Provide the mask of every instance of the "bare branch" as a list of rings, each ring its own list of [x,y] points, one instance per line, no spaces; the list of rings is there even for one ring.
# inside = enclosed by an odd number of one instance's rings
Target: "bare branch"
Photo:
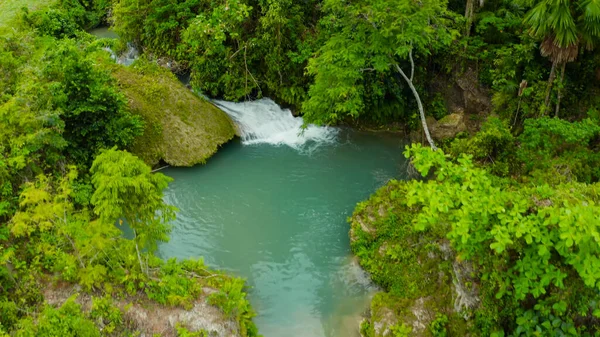
[[[415,67],[413,58],[412,53],[412,47],[409,52],[409,57],[411,65],[410,81],[412,82],[413,81],[414,73],[414,69]]]
[[[438,150],[430,134],[425,117],[424,110],[423,106],[417,91],[412,82],[406,75],[396,62],[394,65],[396,69],[406,81],[414,95],[417,102],[422,124],[427,140],[429,143],[431,148],[435,151]]]

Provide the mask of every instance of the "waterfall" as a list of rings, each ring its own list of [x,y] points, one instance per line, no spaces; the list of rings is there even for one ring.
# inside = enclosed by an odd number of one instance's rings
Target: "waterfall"
[[[109,47],[104,47],[103,49],[111,54],[111,58],[118,64],[121,64],[127,66],[131,65],[139,55],[139,54],[138,50],[132,45],[133,44],[127,43],[127,49],[124,53],[119,56]]]
[[[213,103],[227,113],[234,121],[238,127],[243,144],[261,144],[284,145],[297,149],[307,149],[311,150],[322,144],[333,143],[336,141],[338,129],[328,127],[321,127],[310,125],[306,128],[302,130],[303,120],[301,117],[294,117],[289,109],[283,109],[270,99],[264,98],[255,101],[235,103],[233,102],[214,100]]]

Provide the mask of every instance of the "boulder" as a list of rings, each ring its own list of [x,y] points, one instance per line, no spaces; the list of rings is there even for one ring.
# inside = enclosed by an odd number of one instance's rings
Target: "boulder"
[[[438,121],[436,121],[432,118],[428,118],[428,126],[432,137],[437,140],[443,140],[455,137],[459,133],[467,131],[467,127],[464,120],[465,118],[464,111],[459,110],[444,117]]]
[[[195,94],[184,85],[168,70],[155,64],[145,61],[137,61],[145,63],[138,67],[134,65],[126,67],[117,64],[113,70],[113,75],[116,79],[121,90],[126,96],[128,105],[132,113],[140,115],[145,123],[144,134],[135,139],[131,151],[151,166],[155,166],[162,162],[174,166],[191,166],[199,163],[203,163],[216,152],[219,147],[233,138],[235,134],[235,128],[228,115],[207,101]]]

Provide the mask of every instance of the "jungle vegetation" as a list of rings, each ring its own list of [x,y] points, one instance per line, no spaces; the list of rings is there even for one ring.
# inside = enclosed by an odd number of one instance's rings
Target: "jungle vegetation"
[[[352,247],[364,267],[386,291],[385,305],[397,306],[422,294],[406,285],[422,284],[422,276],[401,273],[421,252],[414,246],[397,243],[382,257],[376,254],[386,239],[425,238],[428,243],[449,243],[455,259],[471,263],[470,283],[479,289],[480,304],[465,315],[442,311],[427,333],[442,337],[465,328],[472,336],[600,336],[600,154],[599,58],[600,0],[490,0],[486,1],[404,0],[6,0],[0,3],[0,314],[0,335],[125,335],[134,333],[122,318],[121,311],[111,299],[138,295],[166,305],[189,306],[206,285],[220,289],[211,300],[239,322],[245,336],[257,335],[241,281],[207,270],[201,261],[162,261],[153,254],[158,243],[168,239],[168,223],[176,211],[161,200],[169,180],[128,152],[147,127],[139,116],[131,112],[110,68],[114,65],[104,47],[122,50],[130,42],[142,51],[145,59],[169,65],[172,70],[191,73],[191,87],[207,96],[240,101],[267,96],[303,115],[308,124],[396,125],[425,132],[429,148],[414,145],[405,152],[422,178],[389,184],[356,210],[385,206],[390,216],[373,225],[382,228],[375,237],[359,236]],[[441,118],[450,113],[453,97],[442,90],[467,74],[475,74],[475,87],[482,88],[491,103],[489,111],[465,110],[465,118],[475,126],[451,140],[437,140],[428,135],[426,117]],[[93,310],[85,312],[72,300],[59,309],[44,306],[43,290],[58,281],[77,285],[96,296]],[[121,37],[118,43],[92,38],[85,29],[108,24]],[[123,238],[118,226],[126,223],[135,231],[132,239]],[[411,328],[400,324],[392,329],[397,336],[411,335]],[[367,323],[362,330],[367,335],[375,333]]]

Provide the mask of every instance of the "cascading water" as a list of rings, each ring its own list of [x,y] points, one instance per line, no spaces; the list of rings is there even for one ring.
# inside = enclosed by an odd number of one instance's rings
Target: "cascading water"
[[[304,123],[302,117],[294,117],[289,109],[283,109],[270,99],[264,98],[254,101],[237,103],[217,100],[213,101],[214,104],[230,115],[238,127],[243,144],[260,144],[285,145],[300,150],[312,150],[320,145],[334,143],[337,137],[338,129],[327,127],[321,127],[310,125],[304,129],[302,127]]]
[[[374,134],[342,129],[311,126],[302,130],[303,120],[278,106],[270,98],[241,103],[213,101],[237,123],[244,144],[257,144],[253,146],[245,146],[236,141],[226,145],[205,165],[188,168],[168,168],[162,172],[174,178],[165,194],[165,201],[179,208],[169,243],[160,244],[159,253],[162,258],[204,258],[209,265],[247,279],[250,300],[258,315],[254,318],[261,334],[267,337],[295,336],[302,337],[360,337],[358,326],[375,288],[350,253],[347,219],[355,205],[391,178],[402,178],[406,163],[401,155],[403,145],[396,135]],[[136,57],[131,47],[124,58],[113,54],[116,62],[127,65]],[[107,34],[105,28],[98,33]],[[310,157],[303,154],[310,150]]]
[[[127,50],[119,56],[109,47],[107,47],[103,48],[103,49],[111,54],[111,58],[118,64],[121,64],[127,66],[131,65],[139,55],[138,51],[132,44],[128,43],[127,46]]]

